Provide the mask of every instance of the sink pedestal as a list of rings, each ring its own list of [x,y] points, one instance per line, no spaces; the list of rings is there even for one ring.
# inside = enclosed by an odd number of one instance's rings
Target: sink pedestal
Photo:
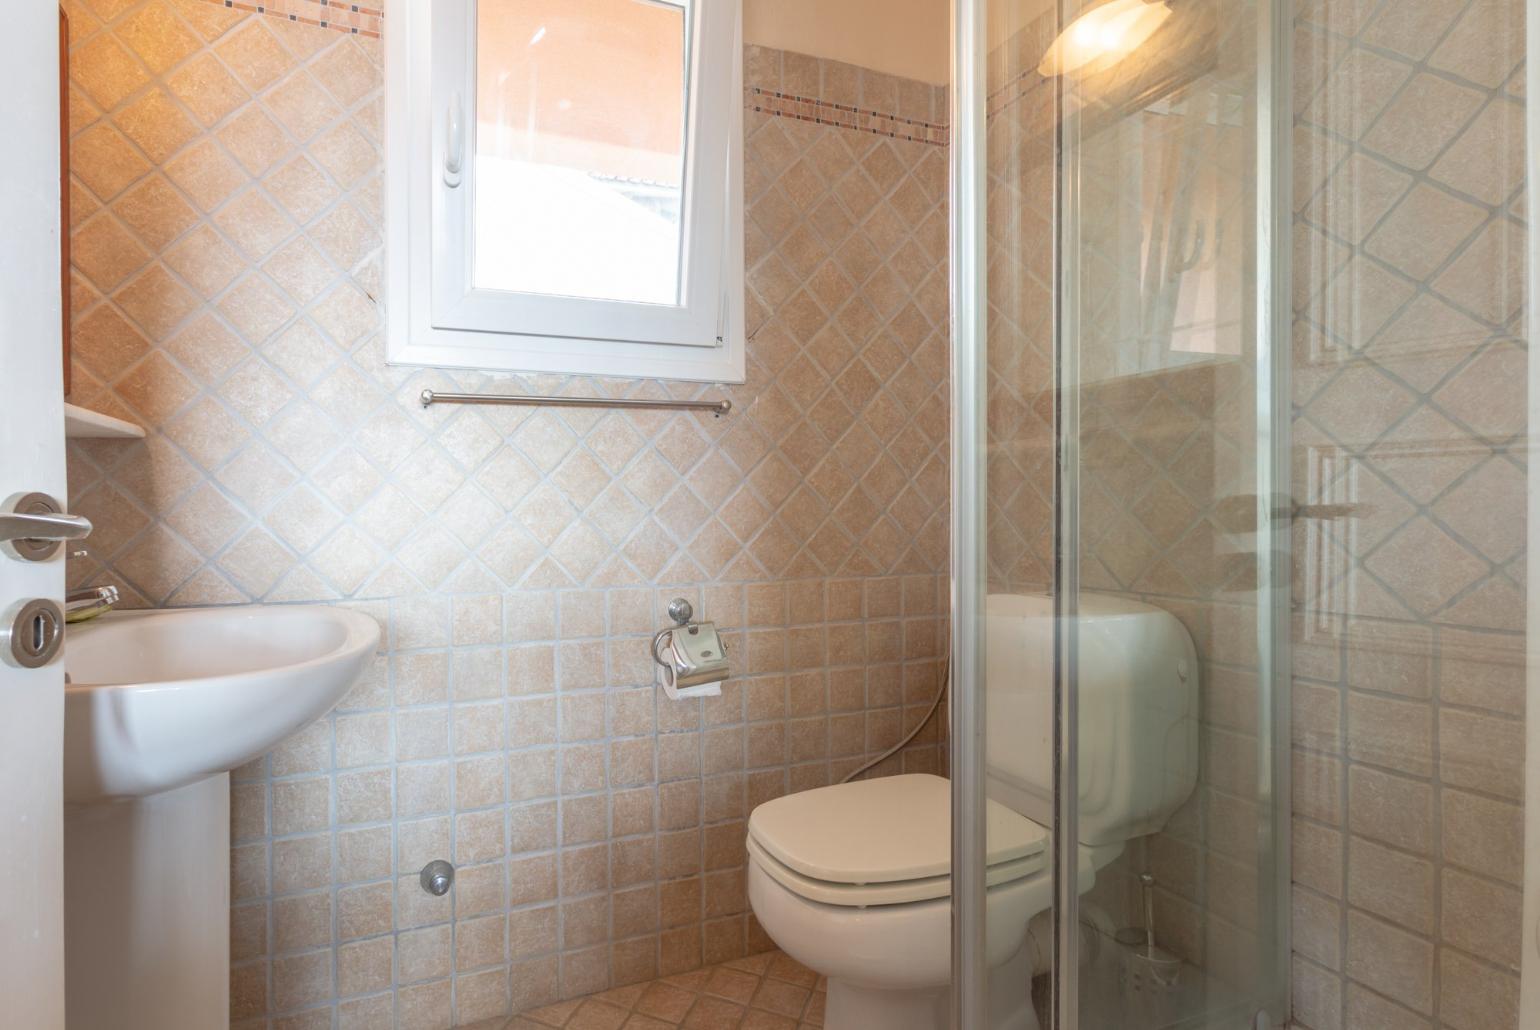
[[[229,1030],[230,830],[229,771],[258,758],[335,707],[369,664],[381,638],[379,624],[362,613],[338,606],[275,605],[114,613],[69,628],[65,644],[65,819],[66,1022],[68,1030]]]
[[[222,1030],[229,1026],[229,773],[221,773],[184,787],[131,800],[65,806],[66,1027],[71,1030]]]

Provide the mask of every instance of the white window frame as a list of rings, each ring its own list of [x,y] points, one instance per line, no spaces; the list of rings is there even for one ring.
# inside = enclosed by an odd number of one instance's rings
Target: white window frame
[[[475,79],[475,0],[421,0],[403,5],[386,30],[386,106],[385,309],[388,363],[501,371],[718,382],[744,382],[742,43],[738,0],[691,0],[687,161],[681,233],[681,304],[674,306],[472,289],[470,216],[474,187],[474,113]],[[447,163],[452,150],[460,161]]]

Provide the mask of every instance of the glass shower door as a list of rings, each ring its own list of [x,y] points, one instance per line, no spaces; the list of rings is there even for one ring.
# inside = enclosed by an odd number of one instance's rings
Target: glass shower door
[[[960,655],[954,711],[959,1026],[1077,1030],[1282,1026],[1286,978],[1287,740],[1283,706],[1287,641],[1286,387],[1274,299],[1286,291],[1283,185],[1281,0],[958,3],[958,131],[954,141],[959,390],[976,390],[976,411],[957,411],[957,476],[956,627]],[[1011,870],[1024,824],[1039,826],[1051,890],[1041,903],[1010,904]],[[968,47],[986,54],[970,77]],[[1023,948],[1002,959],[1015,933]]]
[[[1279,194],[1282,63],[1269,0],[1219,0],[1199,4],[1142,5],[1160,25],[1139,45],[1080,71],[1061,72],[1058,322],[1055,373],[1059,405],[1057,518],[1060,777],[1058,820],[1062,954],[1078,957],[1058,966],[1060,1024],[1093,1030],[1255,1026],[1259,1013],[1280,1026],[1283,1018],[1286,816],[1277,715],[1287,646],[1285,405],[1286,333],[1276,331],[1274,305],[1289,237],[1276,229],[1286,205]],[[1064,39],[1073,40],[1109,8],[1065,12]]]

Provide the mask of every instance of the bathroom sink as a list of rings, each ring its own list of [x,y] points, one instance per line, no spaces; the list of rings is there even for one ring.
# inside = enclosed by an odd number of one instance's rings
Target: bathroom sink
[[[160,794],[230,770],[261,755],[332,708],[353,684],[372,658],[379,640],[379,625],[362,613],[328,606],[272,606],[113,613],[67,629],[65,648],[66,690],[65,799],[75,804]]]

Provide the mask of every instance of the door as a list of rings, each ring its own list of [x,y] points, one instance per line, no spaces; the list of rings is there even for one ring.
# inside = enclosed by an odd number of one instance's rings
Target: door
[[[1063,1030],[1282,1026],[1287,1017],[1287,736],[1282,735],[1288,649],[1288,321],[1274,261],[1287,261],[1287,166],[1278,144],[1288,138],[1287,89],[1278,97],[1285,6],[1270,0],[1212,0],[1190,4],[1143,4],[1153,33],[1134,46],[1062,75],[1055,371],[1060,481],[1055,498],[1059,740],[1057,808],[1060,930],[1055,1011]],[[1065,6],[1063,37],[1072,40],[1107,9]]]
[[[1287,123],[1278,0],[956,0],[958,52],[954,125],[954,636],[954,883],[957,1026],[1104,1030],[1276,1026],[1286,1017],[1287,758],[1288,556],[1286,339],[1276,325],[1285,278],[1273,262],[1289,212],[1279,176]],[[1028,822],[1048,830],[1050,890],[1010,889],[997,827]]]
[[[7,30],[0,38],[0,139],[6,140],[8,159],[0,165],[0,401],[0,504],[18,495],[41,493],[66,501],[61,361],[59,111],[57,9],[52,3],[31,0],[9,6]],[[43,667],[29,670],[0,659],[0,864],[10,881],[0,897],[0,1023],[30,1030],[63,1030],[62,823],[63,664],[57,659]],[[33,599],[63,600],[64,556],[31,563],[0,553],[0,630],[7,628],[18,605]]]

